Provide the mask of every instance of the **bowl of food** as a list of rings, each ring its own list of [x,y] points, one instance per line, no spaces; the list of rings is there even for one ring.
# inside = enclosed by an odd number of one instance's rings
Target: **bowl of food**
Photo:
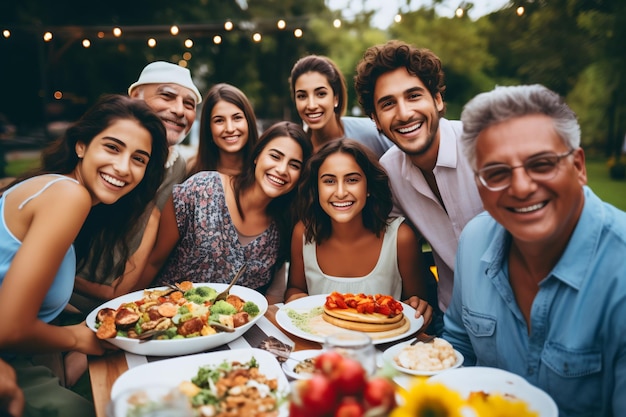
[[[258,292],[246,287],[234,285],[227,300],[214,302],[217,294],[226,289],[228,285],[215,283],[187,283],[178,289],[160,287],[137,291],[116,298],[104,303],[92,311],[86,318],[86,323],[98,336],[123,350],[140,355],[173,356],[201,352],[230,342],[241,336],[249,329],[264,315],[268,307],[266,298]],[[148,340],[140,339],[148,333],[157,335]]]
[[[383,359],[399,371],[410,375],[431,376],[447,370],[457,368],[462,365],[464,359],[462,354],[454,349],[446,340],[439,338],[435,338],[431,341],[426,343],[419,341],[413,344],[409,342],[397,344],[387,349],[383,354]]]
[[[315,359],[324,351],[320,349],[313,349],[309,350],[302,350],[291,353],[289,357],[282,365],[283,372],[289,377],[293,379],[306,379],[311,378],[315,370]]]

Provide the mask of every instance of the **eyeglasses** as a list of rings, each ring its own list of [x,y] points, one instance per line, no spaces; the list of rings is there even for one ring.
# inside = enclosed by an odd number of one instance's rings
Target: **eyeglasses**
[[[564,154],[549,153],[536,156],[529,158],[521,165],[512,167],[505,164],[497,164],[488,166],[477,171],[476,174],[483,186],[492,191],[500,191],[510,186],[514,169],[523,168],[528,176],[535,181],[546,181],[554,178],[558,170],[559,162],[573,153],[575,149],[572,149]]]

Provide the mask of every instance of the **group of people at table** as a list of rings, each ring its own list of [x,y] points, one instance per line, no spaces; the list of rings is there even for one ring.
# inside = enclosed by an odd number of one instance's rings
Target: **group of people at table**
[[[439,59],[432,51],[395,40],[368,48],[357,66],[354,87],[367,118],[344,117],[347,103],[346,82],[336,65],[325,56],[309,55],[295,62],[289,81],[293,101],[306,130],[300,124],[282,120],[258,134],[253,107],[243,92],[229,84],[215,84],[205,95],[200,117],[200,139],[197,156],[186,162],[175,147],[189,134],[202,98],[187,69],[167,62],[150,62],[129,89],[129,95],[105,95],[43,153],[41,168],[4,187],[0,203],[0,254],[0,409],[12,416],[93,416],[93,405],[67,388],[77,378],[67,371],[80,368],[87,355],[100,355],[113,346],[98,339],[84,323],[59,326],[54,319],[69,310],[85,315],[106,300],[139,289],[188,280],[196,282],[227,282],[244,262],[248,269],[238,283],[260,291],[273,303],[334,291],[391,295],[413,306],[432,332],[448,340],[465,358],[464,366],[479,365],[501,368],[519,374],[554,397],[562,416],[626,416],[626,368],[626,214],[599,199],[588,186],[578,118],[558,94],[540,85],[503,86],[478,95],[465,105],[459,122],[446,119],[444,71]],[[426,296],[429,277],[421,248],[423,239],[431,245],[438,276],[436,300]],[[42,353],[64,352],[66,373],[55,374],[37,362]]]

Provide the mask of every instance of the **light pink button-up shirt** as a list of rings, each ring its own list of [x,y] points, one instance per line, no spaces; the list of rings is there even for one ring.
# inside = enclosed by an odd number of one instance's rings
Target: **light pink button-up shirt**
[[[437,198],[428,185],[420,169],[413,164],[407,155],[395,146],[388,150],[380,160],[389,175],[393,194],[394,208],[392,215],[402,215],[417,227],[419,231],[430,244],[432,248],[439,279],[438,288],[438,298],[440,310],[445,311],[450,301],[452,290],[455,255],[461,231],[468,221],[484,209],[478,193],[473,173],[466,159],[461,152],[460,138],[462,131],[461,121],[451,121],[442,118],[439,125],[440,143],[436,165],[433,171],[446,210],[442,207]]]

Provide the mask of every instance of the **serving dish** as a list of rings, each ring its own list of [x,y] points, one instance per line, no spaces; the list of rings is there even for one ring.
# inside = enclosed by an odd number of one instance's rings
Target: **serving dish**
[[[406,374],[421,376],[431,376],[453,369],[460,367],[463,363],[464,359],[463,355],[455,349],[454,352],[456,356],[456,362],[451,367],[439,370],[416,370],[403,367],[397,363],[394,359],[403,349],[403,348],[411,343],[411,341],[403,343],[399,343],[390,347],[383,352],[383,360],[393,366],[397,370]]]
[[[504,395],[509,395],[526,402],[530,409],[538,413],[540,417],[558,417],[558,408],[553,399],[544,391],[532,385],[520,376],[504,370],[495,368],[479,367],[461,367],[443,372],[429,378],[429,382],[439,382],[460,393],[462,397],[467,398],[471,392],[482,391],[486,393],[498,393]]]
[[[230,293],[239,296],[244,300],[254,302],[259,308],[259,314],[250,318],[249,322],[235,329],[233,333],[221,332],[211,335],[169,340],[153,340],[142,342],[136,339],[119,336],[105,340],[125,351],[141,355],[162,356],[173,356],[197,353],[223,345],[232,341],[243,335],[250,328],[266,313],[268,306],[266,298],[255,290],[241,286],[235,285],[231,288]],[[98,311],[104,308],[117,309],[120,305],[141,299],[144,291],[140,290],[116,298],[104,303],[95,309],[87,316],[86,321],[88,327],[96,333],[96,318]],[[229,284],[211,283],[195,283],[193,287],[208,286],[221,293]],[[167,287],[155,287],[147,290],[164,289]]]
[[[333,333],[345,331],[347,330],[324,321],[321,317],[321,308],[324,304],[328,294],[315,295],[299,298],[283,305],[276,313],[276,321],[284,330],[294,335],[314,342],[323,343],[326,336]],[[403,333],[392,336],[380,338],[372,337],[372,343],[377,344],[386,343],[402,339],[410,335],[415,333],[422,327],[424,322],[423,317],[415,318],[415,309],[402,302],[403,312],[410,325],[409,329]],[[314,313],[310,320],[314,324],[313,328],[305,330],[297,325],[289,315],[291,310],[302,315],[308,315],[319,310],[319,314]]]
[[[285,374],[289,377],[293,379],[307,379],[312,377],[313,373],[297,373],[294,368],[302,361],[309,359],[314,358],[320,355],[324,351],[321,349],[311,349],[309,350],[304,350],[292,352],[289,357],[286,361],[282,363],[282,368]]]
[[[218,365],[225,361],[249,362],[254,356],[259,365],[259,371],[269,378],[276,378],[278,382],[278,391],[283,395],[288,395],[290,388],[288,381],[275,357],[268,352],[257,348],[247,348],[212,352],[156,361],[132,368],[121,375],[112,386],[111,398],[115,398],[130,390],[134,390],[138,387],[157,385],[170,387],[174,390],[182,381],[190,381],[198,372],[199,368],[205,365]],[[287,401],[283,401],[278,416],[285,417],[289,416]]]

